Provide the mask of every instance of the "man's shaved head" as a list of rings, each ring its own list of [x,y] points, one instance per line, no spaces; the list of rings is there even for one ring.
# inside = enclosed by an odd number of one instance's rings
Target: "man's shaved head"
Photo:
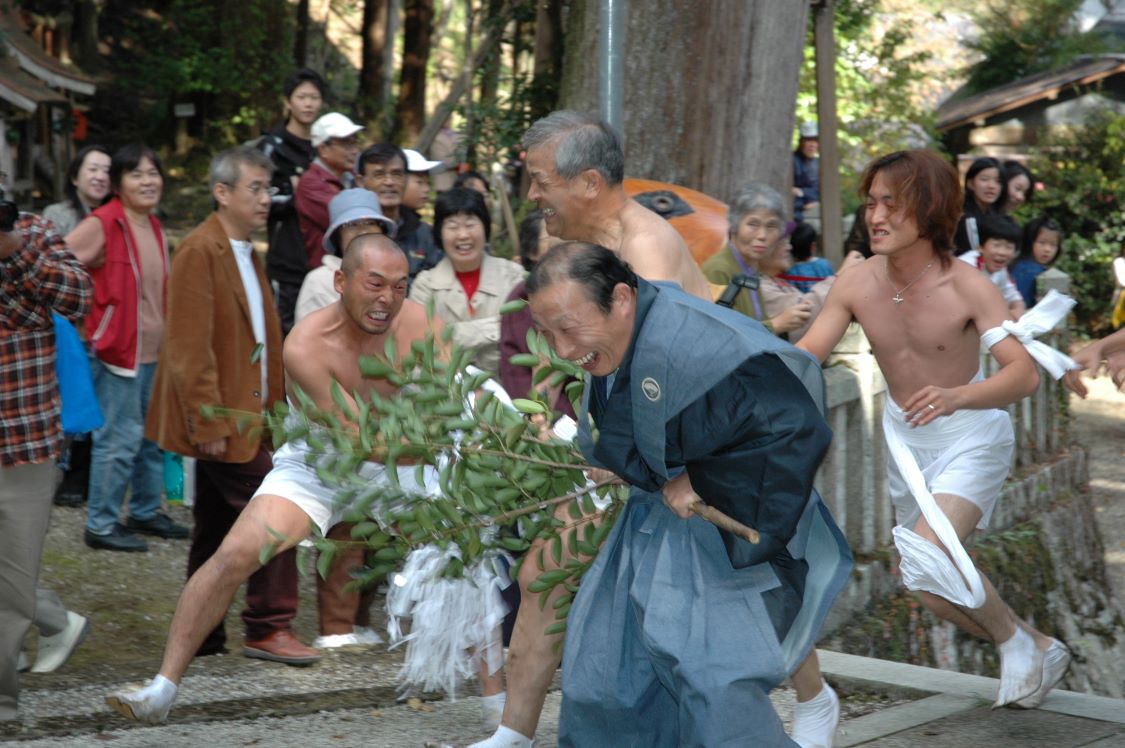
[[[361,267],[364,253],[370,248],[378,248],[400,253],[407,261],[409,268],[409,259],[405,251],[392,239],[384,234],[362,234],[354,239],[345,247],[341,265],[341,271],[345,276],[349,276],[357,269]]]

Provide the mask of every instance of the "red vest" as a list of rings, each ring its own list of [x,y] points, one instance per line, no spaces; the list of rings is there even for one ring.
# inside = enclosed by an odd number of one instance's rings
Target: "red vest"
[[[94,298],[90,313],[85,317],[88,338],[98,359],[121,374],[130,376],[135,374],[139,349],[139,334],[141,270],[139,251],[121,201],[117,197],[90,213],[101,222],[105,239],[104,260],[100,267],[89,269],[94,288]],[[166,298],[168,263],[161,223],[151,214],[149,219],[161,250],[164,276],[164,304]]]

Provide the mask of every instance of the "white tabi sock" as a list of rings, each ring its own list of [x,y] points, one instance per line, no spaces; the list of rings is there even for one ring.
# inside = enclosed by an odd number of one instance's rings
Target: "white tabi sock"
[[[158,673],[147,685],[139,689],[117,692],[107,696],[105,700],[108,706],[127,718],[150,724],[161,724],[165,722],[178,690],[177,685]]]
[[[494,732],[500,725],[506,700],[506,692],[503,691],[497,694],[481,697],[482,723],[482,728],[484,732]]]
[[[1015,702],[1016,706],[1029,709],[1036,708],[1041,704],[1048,694],[1064,677],[1072,659],[1071,655],[1066,646],[1056,639],[1052,639],[1050,647],[1046,651],[1044,657],[1043,674],[1040,688],[1030,696]]]
[[[1001,660],[1001,680],[996,702],[992,708],[1001,707],[1029,696],[1041,687],[1043,676],[1044,653],[1037,647],[1033,638],[1017,624],[1015,633],[1010,639],[997,645]]]
[[[795,706],[793,723],[789,737],[804,748],[832,748],[840,714],[839,698],[835,692],[826,682],[822,681],[822,689],[814,698],[806,702],[798,702]]]
[[[491,737],[479,742],[472,744],[467,748],[533,748],[534,744],[533,740],[512,729],[505,726],[501,725]]]

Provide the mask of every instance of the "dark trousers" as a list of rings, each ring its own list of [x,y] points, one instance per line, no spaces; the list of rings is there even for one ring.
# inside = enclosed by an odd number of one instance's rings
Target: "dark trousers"
[[[288,334],[295,323],[295,308],[302,283],[292,283],[284,281],[274,281],[274,290],[276,297],[276,303],[282,328],[283,336]]]
[[[353,590],[345,593],[344,588],[353,582],[352,571],[366,566],[365,550],[361,547],[349,547],[340,552],[330,567],[327,578],[317,577],[319,623],[321,635],[335,635],[351,633],[355,626],[370,627],[370,607],[374,602],[376,590],[374,585],[359,591]],[[335,540],[351,540],[352,523],[340,523],[331,528],[326,537]]]
[[[194,523],[187,573],[189,577],[214,554],[272,466],[271,456],[263,447],[250,462],[240,464],[226,463],[199,459],[196,463],[196,497],[193,509]],[[251,576],[247,583],[246,601],[247,609],[242,612],[246,641],[257,641],[276,631],[289,629],[297,610],[298,596],[298,577],[295,548],[278,555]],[[208,654],[223,650],[226,640],[224,626],[221,622],[200,646],[199,654]]]

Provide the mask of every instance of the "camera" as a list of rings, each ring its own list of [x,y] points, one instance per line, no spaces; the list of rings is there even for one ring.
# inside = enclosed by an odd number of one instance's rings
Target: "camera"
[[[6,199],[3,190],[0,190],[0,232],[8,233],[13,231],[19,215],[19,209],[15,202]]]

